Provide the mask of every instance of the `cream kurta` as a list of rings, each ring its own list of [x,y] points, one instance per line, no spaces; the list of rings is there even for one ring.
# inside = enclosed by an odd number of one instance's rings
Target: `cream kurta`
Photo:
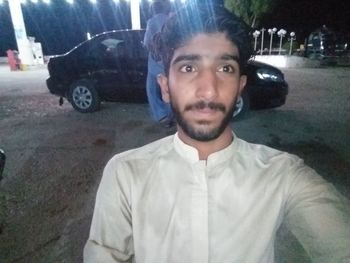
[[[243,263],[254,262],[269,263],[274,262],[274,246],[275,234],[282,221],[286,221],[289,228],[297,237],[316,262],[350,262],[350,217],[348,201],[338,194],[334,188],[303,163],[298,157],[263,146],[248,143],[236,137],[230,146],[209,156],[207,162],[199,160],[196,149],[184,144],[176,135],[155,142],[138,149],[128,151],[117,155],[107,163],[97,195],[95,209],[89,239],[84,250],[84,262],[98,263],[121,262],[154,263],[221,263],[232,262]]]

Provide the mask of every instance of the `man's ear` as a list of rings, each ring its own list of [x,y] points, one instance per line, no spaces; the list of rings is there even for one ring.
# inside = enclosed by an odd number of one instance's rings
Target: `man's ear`
[[[162,98],[164,102],[170,103],[169,87],[168,83],[168,79],[165,75],[161,74],[158,74],[157,76],[157,80],[159,85],[161,89]]]
[[[241,94],[246,85],[247,81],[247,76],[245,75],[241,75],[240,78],[239,90],[239,94]]]

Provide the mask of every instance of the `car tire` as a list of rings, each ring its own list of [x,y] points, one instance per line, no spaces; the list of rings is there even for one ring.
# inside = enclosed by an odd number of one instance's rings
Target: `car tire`
[[[80,80],[73,83],[70,88],[69,95],[69,100],[72,105],[74,109],[82,113],[87,113],[97,111],[100,107],[100,99],[92,81],[86,80]]]
[[[236,104],[235,109],[233,113],[233,118],[237,120],[238,118],[242,118],[247,111],[248,111],[250,107],[250,103],[248,95],[246,91],[243,91],[241,95],[238,98]]]

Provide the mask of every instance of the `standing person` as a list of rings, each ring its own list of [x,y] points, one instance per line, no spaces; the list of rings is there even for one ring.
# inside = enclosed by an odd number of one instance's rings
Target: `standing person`
[[[187,8],[181,10],[169,19],[161,31],[159,48],[165,67],[165,74],[159,78],[164,100],[171,103],[177,123],[177,133],[142,147],[116,155],[106,165],[97,195],[90,233],[84,252],[84,262],[88,262],[187,263],[224,263],[229,262],[274,263],[274,243],[277,230],[284,221],[305,248],[315,263],[350,263],[350,216],[349,201],[339,193],[328,183],[296,156],[261,145],[249,143],[237,137],[233,132],[229,123],[235,103],[247,80],[243,70],[252,53],[251,42],[247,27],[238,18],[222,7],[210,6],[200,6],[190,3]]]
[[[162,1],[158,0],[158,1],[153,2],[151,6],[152,12],[154,14],[152,18],[148,20],[145,34],[144,39],[144,44],[149,51],[148,62],[148,70],[146,86],[147,95],[152,117],[154,120],[163,123],[167,126],[171,126],[172,118],[171,109],[169,103],[164,102],[161,97],[160,87],[157,81],[157,75],[164,73],[164,67],[161,61],[157,61],[152,54],[153,46],[153,38],[156,33],[160,32],[163,25],[167,19],[172,6],[168,0],[164,0]]]

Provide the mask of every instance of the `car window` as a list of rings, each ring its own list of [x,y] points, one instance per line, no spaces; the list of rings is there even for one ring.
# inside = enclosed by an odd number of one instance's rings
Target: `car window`
[[[97,59],[114,58],[112,59],[123,57],[128,57],[129,55],[126,48],[125,42],[123,39],[110,37],[105,37],[107,38],[101,38],[96,41],[91,45],[87,55],[91,58]]]
[[[147,59],[148,54],[142,43],[142,34],[135,34],[135,32],[117,32],[103,35],[102,35],[94,39],[89,43],[89,47],[87,51],[84,56],[88,59],[87,60],[94,64],[107,63],[125,63],[130,62],[130,64],[132,60],[143,60]]]
[[[130,55],[127,49],[126,50],[126,45],[124,41],[125,40],[113,39],[109,38],[101,42],[103,44],[109,43],[107,46],[105,53],[105,56],[108,57],[115,59],[124,58],[126,58],[130,56]],[[115,44],[110,44],[110,43],[114,43]]]
[[[148,51],[147,50],[143,44],[143,38],[144,32],[140,31],[140,32],[135,34],[134,37],[133,43],[134,49],[133,47],[134,52],[134,56],[137,58],[142,59],[147,59],[148,55]]]

